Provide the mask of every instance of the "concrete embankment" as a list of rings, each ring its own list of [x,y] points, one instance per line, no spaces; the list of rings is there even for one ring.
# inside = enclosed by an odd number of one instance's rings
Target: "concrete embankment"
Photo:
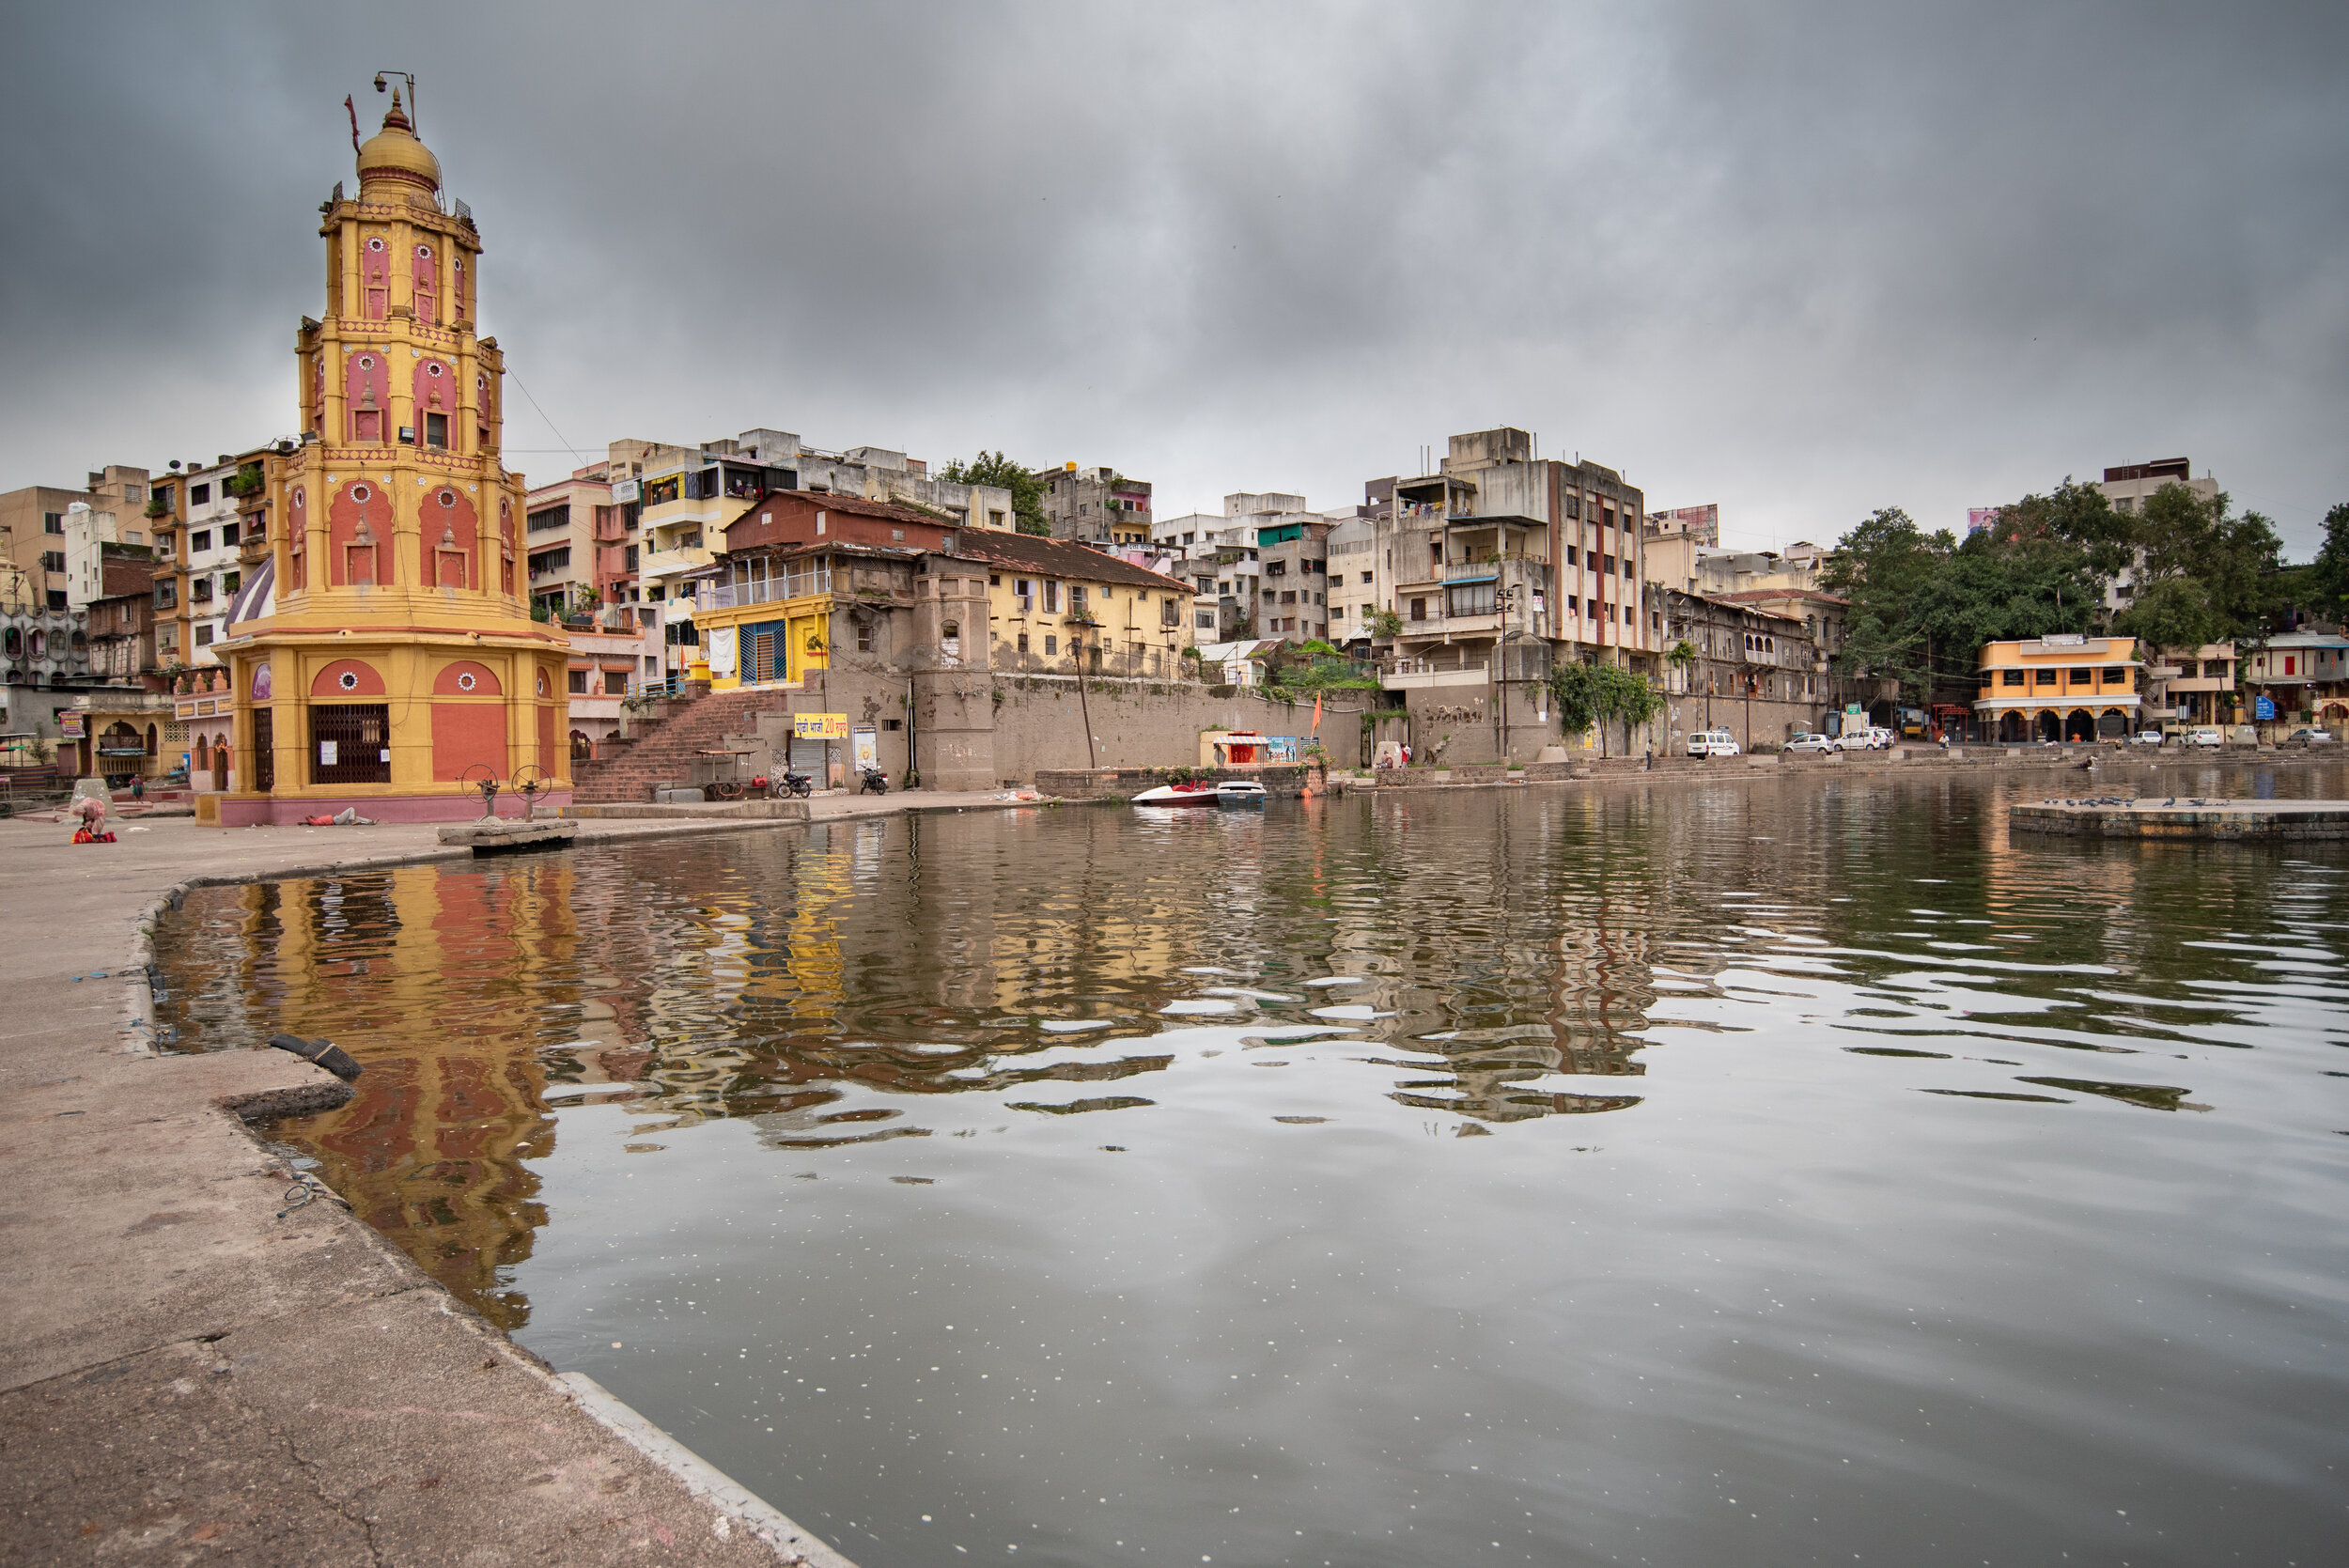
[[[183,817],[130,823],[115,846],[74,846],[63,823],[0,821],[0,1238],[12,1265],[0,1320],[0,1562],[230,1560],[257,1563],[812,1563],[839,1568],[846,1560],[579,1377],[561,1378],[459,1303],[391,1245],[329,1198],[288,1207],[292,1175],[240,1119],[328,1104],[348,1091],[321,1070],[276,1050],[159,1055],[148,1048],[145,937],[158,908],[185,885],[470,857],[471,848],[438,845],[434,827],[220,830]],[[582,823],[583,845],[690,832],[803,831],[800,823]],[[815,802],[817,819],[954,804],[934,798]]]
[[[2349,760],[2323,751],[2254,749],[2151,751],[2100,746],[1940,748],[1911,745],[1887,751],[1816,755],[1776,753],[1723,758],[1665,756],[1594,757],[1515,767],[1481,764],[1331,774],[1330,784],[1339,789],[1478,788],[1523,784],[1689,782],[1841,781],[1947,777],[2023,778],[2050,783],[2106,777],[2175,778],[2215,767],[2303,768]],[[2073,793],[2087,793],[2092,786],[2073,784]]]
[[[2300,841],[2349,839],[2349,800],[2186,800],[2150,796],[2137,800],[2095,799],[2020,802],[2009,808],[2009,832],[2153,840]]]

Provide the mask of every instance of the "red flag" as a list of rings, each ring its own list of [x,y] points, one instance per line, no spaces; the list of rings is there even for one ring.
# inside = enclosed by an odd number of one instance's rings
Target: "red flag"
[[[351,139],[355,152],[360,149],[359,129],[355,112],[355,107],[351,96],[346,95],[346,107],[350,118]]]
[[[1323,699],[1321,695],[1316,694],[1312,729],[1312,733],[1316,734],[1322,716]]]

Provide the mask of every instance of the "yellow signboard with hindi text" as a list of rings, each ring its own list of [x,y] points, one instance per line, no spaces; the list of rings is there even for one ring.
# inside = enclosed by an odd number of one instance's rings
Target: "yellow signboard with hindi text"
[[[844,713],[801,713],[793,714],[793,736],[795,739],[836,740],[848,738],[848,717]]]

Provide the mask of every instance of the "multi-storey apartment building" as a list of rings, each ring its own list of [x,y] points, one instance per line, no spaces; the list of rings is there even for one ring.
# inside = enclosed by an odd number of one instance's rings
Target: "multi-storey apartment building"
[[[135,559],[148,559],[146,531],[140,526],[124,527],[114,511],[96,511],[86,503],[78,502],[70,506],[65,517],[64,550],[66,560],[67,607],[71,612],[86,613],[92,601],[107,594],[104,566],[109,558],[122,558],[125,551],[135,551]]]
[[[1299,643],[1333,634],[1329,586],[1325,579],[1326,542],[1333,517],[1308,510],[1305,496],[1285,492],[1237,492],[1225,496],[1221,514],[1190,514],[1163,520],[1153,528],[1156,548],[1180,558],[1166,562],[1165,569],[1195,585],[1199,602],[1195,616],[1215,610],[1216,626],[1197,625],[1203,640],[1278,640]]]
[[[2142,515],[2147,502],[2165,486],[2179,485],[2206,505],[2216,501],[2220,491],[2215,477],[2207,473],[2200,479],[2193,477],[2189,459],[2180,458],[2107,467],[2097,487],[2117,513]],[[2143,576],[2147,552],[2140,546],[2132,562],[2106,583],[2105,604],[2108,614],[2128,607]]]
[[[211,667],[218,662],[211,649],[226,633],[226,613],[253,561],[266,552],[267,497],[261,479],[266,448],[237,455],[223,454],[210,465],[183,470],[177,464],[155,480],[147,514],[152,527],[156,658],[161,666]]]
[[[1248,634],[1254,612],[1259,567],[1255,526],[1223,514],[1194,513],[1159,520],[1153,527],[1153,543],[1160,550],[1178,557],[1170,573],[1190,582],[1195,590],[1195,617],[1213,617],[1194,626],[1201,641],[1209,643]]]
[[[111,684],[134,686],[157,671],[153,605],[154,580],[151,560],[146,547],[124,546],[102,561],[102,585],[105,591],[89,601],[85,617],[92,675]]]
[[[1663,684],[1668,703],[1662,739],[1665,751],[1679,752],[1689,733],[1724,727],[1750,753],[1760,743],[1778,744],[1798,731],[1821,730],[1830,695],[1827,661],[1812,629],[1802,618],[1755,604],[1666,588],[1659,592],[1668,658],[1663,660]]]
[[[1641,534],[1642,493],[1597,462],[1535,460],[1528,432],[1503,428],[1454,436],[1438,474],[1373,481],[1366,488],[1366,509],[1377,527],[1373,585],[1384,589],[1379,606],[1402,618],[1393,644],[1405,675],[1486,672],[1498,657],[1502,678],[1533,678],[1556,657],[1606,660],[1654,675],[1662,611],[1649,600]]]
[[[1149,544],[1153,541],[1152,487],[1148,482],[1132,480],[1107,467],[1081,469],[1072,461],[1061,468],[1037,471],[1034,476],[1045,486],[1041,506],[1052,538],[1104,545]]]
[[[1258,592],[1257,636],[1294,644],[1326,638],[1330,628],[1326,574],[1326,536],[1330,526],[1325,519],[1313,516],[1283,519],[1258,526]]]
[[[614,513],[598,528],[596,572],[609,571],[606,601],[661,605],[672,669],[683,663],[698,644],[692,587],[723,551],[727,529],[769,495],[796,489],[911,507],[956,528],[1011,530],[1015,525],[1011,493],[1006,489],[936,479],[926,462],[890,449],[865,446],[834,453],[806,445],[795,433],[760,427],[690,448],[638,441],[614,442],[604,468]]]
[[[115,516],[125,534],[148,532],[144,520],[149,503],[147,469],[110,464],[102,470],[89,472],[85,490],[73,491],[57,487],[31,486],[0,495],[0,602],[68,611],[69,607],[66,528],[68,511],[77,505]]]
[[[566,477],[531,489],[527,496],[524,540],[532,604],[555,614],[592,603],[624,603],[637,573],[630,564],[635,518],[614,501],[609,460],[578,468]]]

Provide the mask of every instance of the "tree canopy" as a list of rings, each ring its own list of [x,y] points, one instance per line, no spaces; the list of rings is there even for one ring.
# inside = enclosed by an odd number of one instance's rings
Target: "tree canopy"
[[[2132,604],[2114,617],[2111,629],[2160,647],[2192,647],[2207,642],[2257,637],[2277,606],[2280,593],[2281,542],[2269,520],[2259,513],[2232,514],[2231,499],[2223,492],[2206,499],[2175,483],[2165,485],[2147,500],[2136,522],[2134,544],[2140,554]]]
[[[1923,703],[1936,684],[1969,678],[1982,644],[2053,632],[2111,631],[2168,649],[2257,636],[2279,599],[2280,544],[2270,521],[2256,513],[2232,514],[2228,496],[2204,499],[2181,484],[2165,485],[2136,514],[2115,510],[2098,488],[2067,479],[2047,495],[2027,495],[1999,510],[1996,523],[1959,541],[1946,531],[1926,535],[1899,508],[1879,509],[1845,535],[1823,576],[1823,586],[1849,601],[1845,644],[1837,656],[1839,674],[1897,681],[1904,699]],[[2326,529],[2338,576],[2326,580],[2329,613],[2349,603],[2349,507],[2338,507]],[[2116,613],[2107,604],[2106,584],[2126,571],[2133,582],[2130,602]]]
[[[1041,510],[1045,486],[1028,466],[1009,459],[1002,450],[991,452],[982,449],[973,459],[956,459],[941,471],[938,477],[947,482],[993,486],[1011,491],[1016,527],[1020,533],[1047,536],[1050,529]]]
[[[1650,720],[1662,710],[1664,699],[1648,679],[1620,665],[1572,660],[1553,665],[1545,683],[1555,707],[1563,735],[1580,735],[1598,727],[1603,755],[1607,748],[1607,725],[1619,722],[1628,727]]]

